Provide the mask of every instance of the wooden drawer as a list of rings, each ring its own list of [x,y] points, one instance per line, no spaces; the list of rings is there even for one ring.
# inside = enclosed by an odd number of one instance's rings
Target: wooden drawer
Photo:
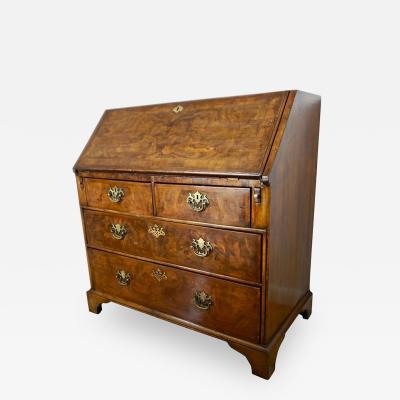
[[[113,250],[125,253],[201,270],[253,282],[260,282],[261,276],[261,234],[234,231],[173,222],[161,221],[150,218],[140,218],[123,215],[84,210],[84,219],[88,246]],[[123,239],[116,239],[111,230],[113,224],[123,226],[126,231]],[[205,243],[202,247],[201,238]]]
[[[206,276],[174,268],[159,265],[92,249],[88,249],[88,253],[92,282],[92,286],[97,292],[141,305],[182,319],[222,333],[254,342],[259,342],[260,322],[260,289],[255,287]],[[116,276],[119,270],[130,274],[130,281],[120,278],[125,285],[121,285]],[[211,306],[204,296],[201,291],[211,297]],[[195,293],[199,293],[196,304]]]
[[[156,211],[158,216],[223,225],[229,225],[246,227],[250,227],[250,188],[244,188],[200,186],[166,184],[155,184]]]
[[[147,183],[97,179],[86,179],[85,182],[87,202],[88,206],[97,208],[115,210],[115,211],[128,212],[137,215],[153,215],[151,183]]]

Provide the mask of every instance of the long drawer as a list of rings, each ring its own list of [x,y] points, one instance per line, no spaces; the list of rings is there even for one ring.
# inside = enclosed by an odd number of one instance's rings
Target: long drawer
[[[151,259],[236,278],[252,282],[260,282],[261,276],[261,234],[253,233],[222,229],[205,227],[190,224],[162,221],[151,218],[140,218],[117,214],[84,210],[84,220],[88,247],[102,248]]]
[[[225,334],[255,342],[259,342],[260,322],[260,288],[241,284],[182,270],[178,268],[167,267],[143,261],[92,249],[88,249],[89,264],[91,272],[92,286],[97,292],[141,305],[182,319]]]

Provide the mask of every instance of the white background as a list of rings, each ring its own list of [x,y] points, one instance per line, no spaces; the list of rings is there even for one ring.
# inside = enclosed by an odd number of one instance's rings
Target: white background
[[[399,143],[399,12],[394,1],[177,1],[2,1],[0,5],[0,162],[1,179],[0,280],[0,399],[149,398],[177,399],[256,398],[280,399],[399,398],[399,347]],[[311,287],[314,293],[314,312],[309,322],[298,318],[290,329],[278,355],[275,374],[269,382],[252,375],[246,359],[223,342],[116,305],[105,305],[100,316],[88,313],[85,294],[89,284],[79,210],[72,167],[105,108],[254,93],[292,88],[304,90],[322,95],[322,109]]]

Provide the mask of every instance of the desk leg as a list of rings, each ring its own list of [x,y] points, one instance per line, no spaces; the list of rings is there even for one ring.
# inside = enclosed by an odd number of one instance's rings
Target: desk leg
[[[87,291],[87,296],[89,311],[93,313],[98,314],[102,311],[102,305],[103,303],[107,303],[110,301],[100,296],[95,292],[91,290]]]

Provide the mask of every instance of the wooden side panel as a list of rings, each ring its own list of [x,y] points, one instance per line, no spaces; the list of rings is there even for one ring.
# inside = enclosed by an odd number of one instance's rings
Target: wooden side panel
[[[179,185],[161,184],[156,184],[155,189],[156,207],[157,215],[161,217],[226,225],[246,227],[250,227],[250,188],[230,188],[206,186]],[[207,196],[209,204],[204,211],[198,212],[191,209],[187,202],[188,194],[198,192]]]
[[[194,273],[175,268],[172,268],[91,249],[88,249],[89,260],[93,281],[93,287],[97,292],[119,298],[123,301],[130,301],[167,314],[181,318],[213,330],[257,343],[259,339],[260,325],[260,288],[244,285]],[[207,309],[201,309],[195,304],[194,295],[197,291],[204,292],[211,297],[212,305]],[[130,274],[130,280],[128,284],[124,285],[119,284],[115,274],[121,270]]]
[[[261,274],[261,262],[260,255],[262,238],[260,234],[210,228],[194,225],[155,220],[147,218],[138,218],[122,215],[84,210],[84,217],[88,246],[115,251],[169,263],[216,274],[228,276],[251,282],[260,282]],[[212,245],[212,250],[204,257],[197,256],[192,249],[192,240],[201,238]],[[111,224],[120,224],[126,226],[127,232],[123,240],[118,240],[114,238],[110,231]],[[164,234],[156,237],[148,231],[155,227]]]
[[[85,179],[87,201],[87,205],[91,207],[131,213],[135,215],[149,216],[153,215],[152,198],[152,189],[150,183],[134,182],[99,179]],[[122,198],[119,202],[112,202],[108,197],[108,190],[113,187],[117,187],[121,189],[124,194]]]
[[[302,92],[296,92],[283,136],[279,136],[279,130],[276,138],[280,143],[277,153],[273,155],[274,161],[269,175],[270,189],[270,227],[268,245],[268,283],[266,317],[266,341],[268,341],[290,314],[298,301],[308,292],[309,286],[313,222],[318,142],[320,107],[320,97]]]

